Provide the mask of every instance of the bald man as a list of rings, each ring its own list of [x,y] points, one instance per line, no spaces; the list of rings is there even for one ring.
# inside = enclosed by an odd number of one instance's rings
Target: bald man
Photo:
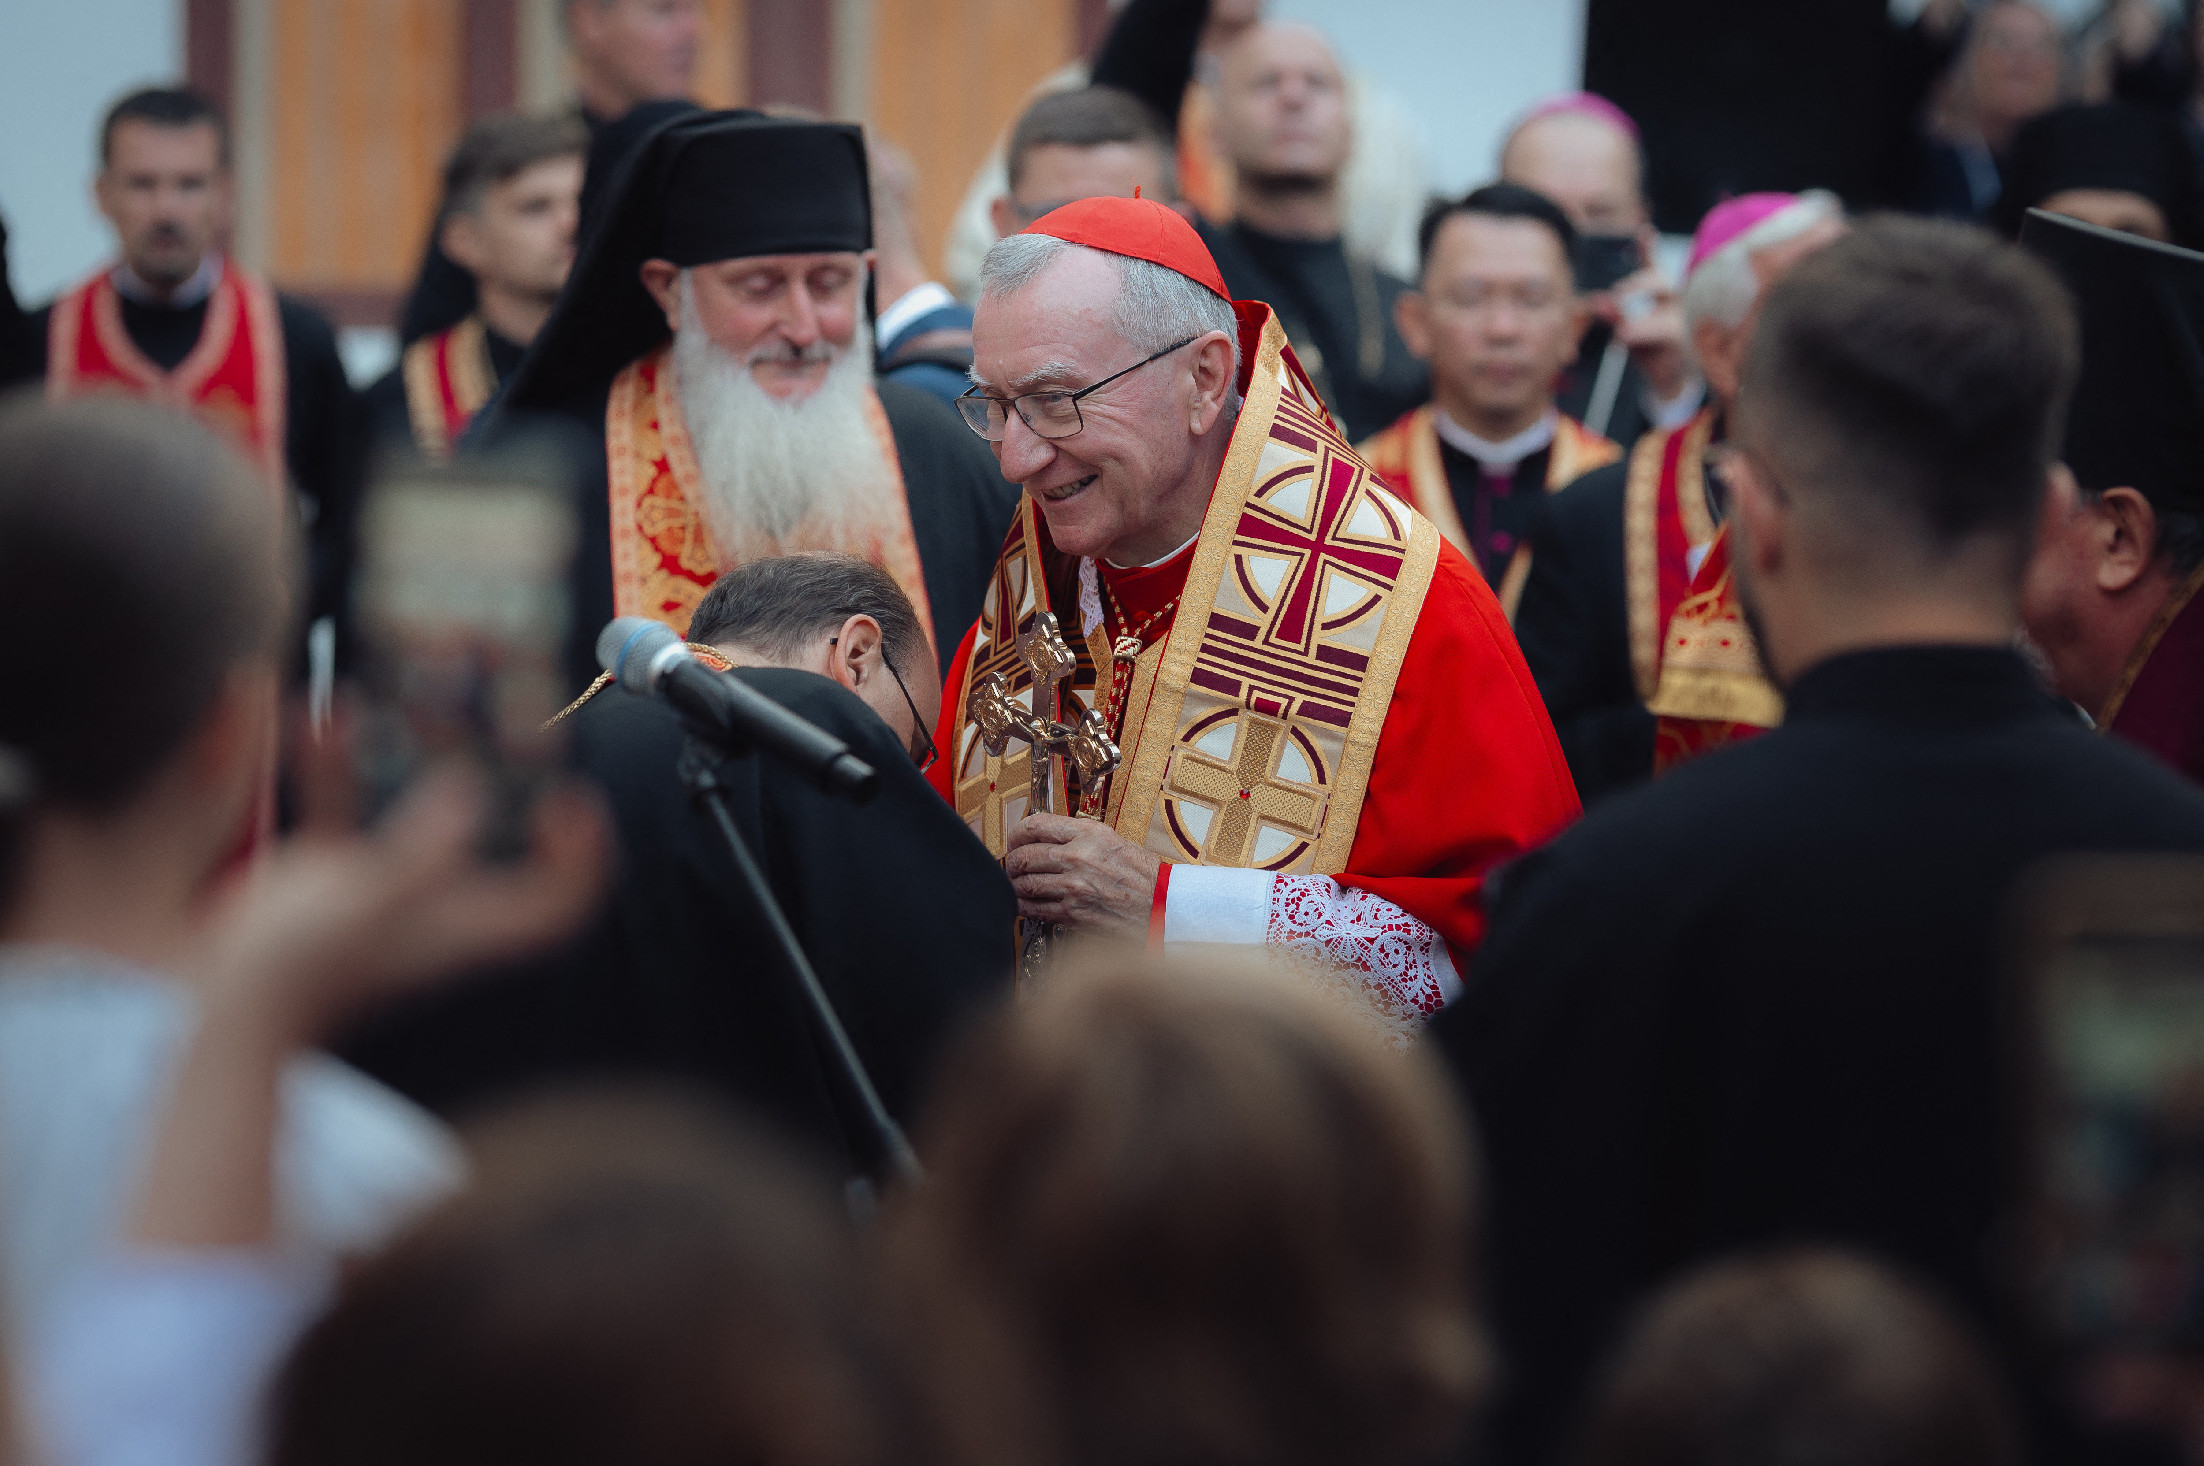
[[[1563,379],[1556,401],[1561,410],[1628,449],[1648,428],[1672,428],[1687,422],[1704,402],[1704,384],[1690,366],[1676,287],[1652,264],[1655,236],[1643,192],[1643,163],[1636,126],[1617,106],[1588,92],[1550,98],[1532,108],[1503,144],[1500,162],[1502,180],[1531,188],[1560,204],[1579,234],[1578,273],[1595,317]]]
[[[1395,326],[1395,302],[1410,286],[1344,248],[1341,176],[1353,143],[1345,74],[1328,40],[1306,24],[1262,23],[1244,30],[1222,53],[1216,89],[1216,137],[1237,173],[1234,222],[1222,227],[1202,225],[1202,236],[1234,297],[1271,305],[1332,416],[1349,440],[1360,441],[1420,404],[1428,394],[1428,370],[1408,349]]]

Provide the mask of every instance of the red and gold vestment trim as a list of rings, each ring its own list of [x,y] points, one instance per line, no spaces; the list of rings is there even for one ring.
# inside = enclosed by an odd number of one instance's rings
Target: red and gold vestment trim
[[[1130,675],[1118,772],[1110,781],[1103,818],[1126,837],[1173,863],[1249,867],[1291,874],[1340,873],[1352,847],[1385,714],[1443,543],[1437,529],[1383,484],[1339,435],[1267,306],[1239,303],[1244,398],[1169,635],[1128,667],[1110,668],[1106,633],[1078,638],[1077,561],[1056,550],[1030,496],[1008,538],[977,629],[964,687],[993,672],[1030,708],[1034,684],[1015,643],[1043,610],[1055,612],[1077,659],[1069,685],[1090,707],[1108,701],[1107,676]],[[959,710],[951,755],[957,807],[995,854],[1004,854],[1006,832],[1025,811],[1029,754],[1022,745],[991,756],[968,712]],[[1054,809],[1072,808],[1060,767],[1052,771]]]
[[[448,459],[454,443],[496,390],[496,373],[490,358],[485,327],[478,316],[471,315],[454,326],[411,344],[402,355],[402,377],[412,434],[422,456],[437,463]]]
[[[191,411],[234,440],[276,487],[286,483],[285,439],[286,385],[281,320],[274,297],[265,285],[226,259],[207,305],[199,340],[173,371],[165,371],[143,353],[128,335],[110,268],[104,268],[55,301],[50,314],[46,390],[49,402],[114,391]]]
[[[1665,629],[1691,588],[1690,550],[1712,543],[1717,529],[1705,500],[1703,466],[1705,449],[1712,433],[1714,414],[1710,405],[1680,428],[1647,432],[1636,445],[1629,460],[1623,510],[1626,603],[1633,676],[1640,700],[1649,704],[1657,692]]]
[[[616,614],[652,616],[685,635],[693,610],[722,570],[731,566],[713,541],[702,502],[701,476],[675,385],[670,342],[628,365],[615,380],[608,400],[606,420],[611,552]],[[868,418],[894,479],[892,522],[862,543],[807,539],[801,530],[775,546],[773,553],[831,549],[861,557],[887,571],[905,592],[931,638],[932,618],[892,431],[875,394],[867,393]]]
[[[1648,707],[1658,718],[1653,770],[1658,774],[1689,758],[1781,724],[1784,710],[1783,696],[1766,678],[1738,598],[1730,558],[1730,540],[1726,525],[1710,544],[1690,592],[1672,616],[1666,632],[1656,693]]]

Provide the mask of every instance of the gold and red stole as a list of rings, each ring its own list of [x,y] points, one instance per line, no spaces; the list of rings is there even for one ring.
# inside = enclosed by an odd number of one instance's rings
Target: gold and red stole
[[[714,544],[703,503],[700,471],[681,409],[669,342],[624,368],[613,385],[605,412],[615,614],[652,616],[685,635],[693,610],[722,570],[734,567]],[[892,522],[857,544],[829,536],[806,536],[803,527],[773,548],[776,555],[810,550],[835,550],[861,557],[887,571],[907,594],[930,638],[933,624],[892,432],[876,395],[868,393],[869,418],[888,466],[896,475]]]
[[[1440,451],[1435,405],[1426,403],[1360,445],[1357,451],[1388,485],[1408,493],[1415,505],[1474,566],[1478,563],[1456,505]],[[1565,414],[1560,414],[1551,444],[1544,491],[1555,492],[1584,474],[1620,459],[1620,446]],[[1511,624],[1531,567],[1532,550],[1526,542],[1514,549],[1496,593]]]
[[[1439,556],[1441,535],[1364,465],[1333,426],[1268,306],[1239,302],[1244,399],[1168,635],[1129,663],[1112,663],[1107,630],[1099,624],[1082,638],[1076,560],[1055,549],[1033,499],[1024,499],[991,583],[961,687],[995,672],[1030,708],[1034,682],[1015,644],[1043,610],[1056,614],[1078,663],[1068,682],[1087,706],[1107,706],[1114,677],[1127,677],[1119,770],[1109,783],[1101,817],[1118,832],[1168,861],[1308,874],[1341,872],[1352,846],[1386,710]],[[1029,755],[1021,744],[990,756],[967,708],[956,707],[949,778],[958,810],[998,858],[1027,803]],[[1060,763],[1052,772],[1053,808],[1073,808]],[[1061,696],[1053,715],[1075,712]]]
[[[1706,502],[1703,469],[1705,451],[1713,430],[1714,412],[1710,405],[1681,427],[1648,432],[1634,445],[1627,470],[1623,511],[1626,611],[1633,677],[1640,701],[1649,705],[1657,692],[1666,627],[1692,589],[1691,550],[1712,544],[1717,529]]]
[[[1782,722],[1784,705],[1781,693],[1765,678],[1735,587],[1727,524],[1710,544],[1687,596],[1671,618],[1666,631],[1657,688],[1648,708],[1658,717],[1653,771],[1657,774],[1702,753],[1759,733]]]
[[[105,267],[55,301],[49,318],[46,399],[54,401],[106,392],[119,392],[191,411],[237,442],[275,486],[286,482],[285,438],[286,392],[284,349],[277,303],[267,287],[227,259],[209,297],[199,341],[173,371],[162,370],[131,341],[121,315],[121,297]]]
[[[401,371],[411,429],[419,451],[432,462],[448,459],[453,445],[476,414],[493,397],[498,381],[490,358],[485,327],[479,316],[471,315],[454,326],[413,343],[403,353]]]

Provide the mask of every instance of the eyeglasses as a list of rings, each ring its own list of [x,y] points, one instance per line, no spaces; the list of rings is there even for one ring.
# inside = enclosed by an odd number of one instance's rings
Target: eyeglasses
[[[1123,370],[1077,391],[1042,390],[1007,399],[984,396],[976,385],[955,400],[958,409],[972,430],[989,442],[1001,442],[1006,431],[1009,412],[1014,407],[1026,426],[1038,436],[1050,440],[1071,437],[1084,429],[1078,401],[1117,380],[1180,349],[1201,337],[1184,338]]]
[[[922,742],[919,748],[906,747],[920,773],[929,770],[938,760],[938,749],[902,678],[883,647],[881,653],[882,663],[896,683],[911,713],[917,739]],[[839,637],[829,639],[829,646],[837,645]]]

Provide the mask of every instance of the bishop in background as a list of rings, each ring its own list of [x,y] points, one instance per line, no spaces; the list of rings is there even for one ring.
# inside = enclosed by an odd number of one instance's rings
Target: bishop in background
[[[592,638],[614,614],[655,616],[681,633],[717,574],[745,563],[805,549],[844,552],[884,568],[911,599],[936,650],[954,646],[979,606],[1016,494],[945,403],[915,388],[874,380],[870,324],[871,215],[865,152],[859,128],[733,112],[689,112],[657,127],[625,166],[565,288],[505,395],[503,425],[550,412],[602,436],[601,475],[584,483],[571,673],[579,684],[596,675]]]
[[[1024,492],[980,616],[952,663],[933,779],[1010,871],[1024,918],[1076,932],[1287,946],[1359,975],[1380,1006],[1405,1023],[1439,1009],[1484,930],[1479,887],[1488,868],[1543,841],[1579,811],[1559,745],[1495,597],[1475,567],[1352,453],[1309,383],[1268,305],[1232,301],[1211,254],[1181,216],[1155,201],[1107,197],[1067,204],[989,250],[976,309],[974,387],[959,406]],[[1028,717],[1069,729],[1096,717],[1122,754],[1113,772],[1082,786],[1069,759],[1048,761],[1045,813],[1033,812],[1032,749],[999,736],[1005,695]],[[1051,616],[1069,652],[1045,655]]]

